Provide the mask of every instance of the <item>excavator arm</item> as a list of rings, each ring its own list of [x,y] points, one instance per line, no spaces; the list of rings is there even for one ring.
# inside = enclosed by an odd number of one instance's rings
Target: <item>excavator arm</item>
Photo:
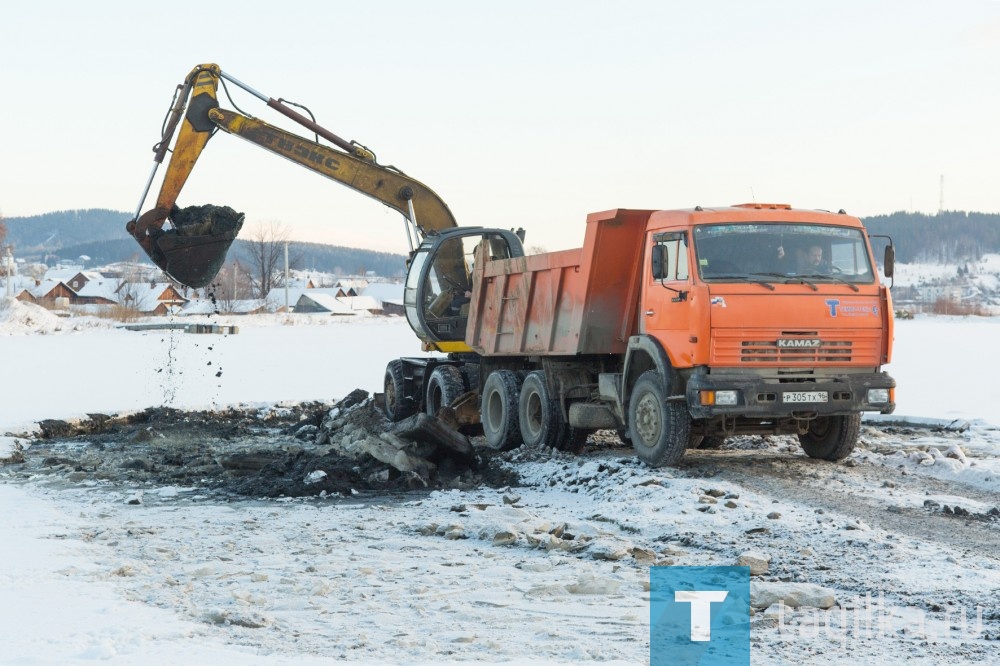
[[[133,218],[126,227],[153,262],[176,280],[191,287],[208,285],[224,264],[226,253],[242,227],[243,216],[228,208],[211,206],[180,210],[176,204],[179,195],[208,141],[218,129],[246,140],[379,201],[402,214],[419,242],[420,235],[457,226],[454,217],[442,199],[428,187],[391,166],[378,164],[373,153],[359,144],[342,139],[291,108],[285,102],[264,95],[224,72],[216,64],[203,64],[195,67],[178,87],[159,142],[154,147],[154,165]],[[218,100],[219,83],[230,82],[248,92],[287,117],[337,146],[340,150],[302,137],[239,112],[220,108]],[[154,208],[140,215],[158,167],[162,163],[175,132],[177,136]],[[168,220],[173,228],[163,229]],[[413,247],[408,225],[407,237]]]
[[[375,199],[399,212],[424,233],[458,226],[446,204],[430,188],[393,168],[376,164],[373,158],[345,153],[301,137],[259,120],[233,111],[216,108],[209,111],[209,116],[216,126],[228,133],[235,135]]]

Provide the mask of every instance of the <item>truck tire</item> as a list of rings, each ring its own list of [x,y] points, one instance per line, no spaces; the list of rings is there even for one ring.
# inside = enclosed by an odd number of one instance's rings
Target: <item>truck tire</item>
[[[477,363],[472,363],[468,362],[462,365],[460,369],[464,382],[465,391],[478,390],[480,385],[480,365]]]
[[[543,371],[533,371],[526,376],[521,387],[518,405],[518,420],[521,437],[525,446],[532,448],[556,447],[561,438],[562,431],[567,428],[562,415],[559,402],[551,398]]]
[[[384,381],[384,405],[387,416],[393,421],[399,421],[417,412],[416,402],[407,393],[402,361],[394,358],[387,366]]]
[[[844,416],[826,416],[818,417],[810,422],[808,432],[799,436],[800,443],[805,453],[812,458],[834,461],[842,460],[851,454],[855,447],[860,431],[861,414],[857,413]]]
[[[689,442],[691,425],[691,418],[683,402],[665,400],[667,396],[663,381],[654,369],[641,374],[633,389],[629,403],[629,423],[632,445],[640,460],[653,467],[657,467],[674,464],[680,460]]]
[[[442,407],[450,406],[455,400],[466,392],[464,380],[461,370],[457,366],[447,365],[439,365],[431,372],[426,385],[425,410],[428,415],[435,416]]]
[[[487,445],[492,449],[505,451],[515,448],[521,443],[518,416],[519,392],[519,378],[515,372],[508,370],[495,370],[487,377],[481,398],[480,416]]]
[[[586,429],[577,428],[567,425],[562,431],[559,439],[556,444],[556,448],[561,451],[576,454],[580,453],[584,448],[588,440],[590,435],[593,431]]]

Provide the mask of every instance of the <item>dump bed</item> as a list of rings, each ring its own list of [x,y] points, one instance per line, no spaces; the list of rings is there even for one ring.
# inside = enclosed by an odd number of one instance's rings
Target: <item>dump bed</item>
[[[624,353],[629,336],[636,333],[643,240],[647,220],[653,211],[617,209],[588,215],[583,248],[502,260],[476,261],[466,343],[483,356],[610,354]]]

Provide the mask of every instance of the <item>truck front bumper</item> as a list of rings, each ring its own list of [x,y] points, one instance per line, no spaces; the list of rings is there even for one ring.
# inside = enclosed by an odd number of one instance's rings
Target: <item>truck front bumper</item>
[[[871,411],[887,414],[895,410],[894,396],[895,380],[886,373],[852,374],[818,378],[814,381],[797,381],[791,382],[742,374],[710,373],[697,369],[688,379],[685,395],[691,416],[698,419],[724,415],[761,418],[843,414]]]

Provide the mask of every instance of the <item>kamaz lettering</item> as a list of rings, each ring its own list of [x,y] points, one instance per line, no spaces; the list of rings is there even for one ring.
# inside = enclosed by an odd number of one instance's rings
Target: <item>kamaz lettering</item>
[[[804,348],[808,349],[819,348],[823,342],[819,339],[777,339],[776,344],[779,349],[788,348]]]

